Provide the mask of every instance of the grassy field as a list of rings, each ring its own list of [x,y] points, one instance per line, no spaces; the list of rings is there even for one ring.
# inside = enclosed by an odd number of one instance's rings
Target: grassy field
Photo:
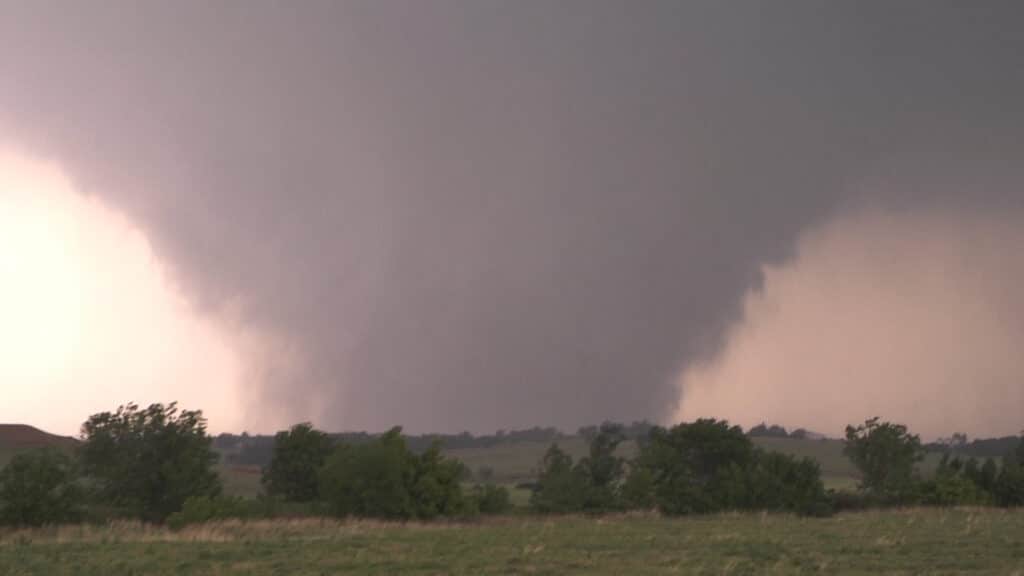
[[[504,443],[494,447],[475,449],[449,450],[445,453],[461,460],[475,473],[483,467],[489,467],[493,472],[495,482],[513,484],[534,479],[537,466],[550,444],[539,442]],[[823,479],[827,488],[842,489],[854,489],[859,479],[856,469],[843,454],[843,441],[834,439],[811,440],[805,439],[755,437],[752,442],[765,449],[815,459],[821,466]],[[585,440],[579,437],[571,437],[559,442],[559,446],[577,460],[587,454],[587,446]],[[929,474],[934,470],[940,458],[938,454],[930,453],[920,465],[922,473]],[[635,443],[627,442],[620,449],[620,455],[631,458],[636,452]]]
[[[485,466],[493,471],[495,482],[514,483],[534,479],[538,464],[551,443],[543,442],[512,442],[486,448],[446,450],[447,454],[462,461],[475,473]],[[812,440],[758,437],[753,439],[755,444],[765,449],[791,454],[798,457],[809,457],[818,461],[822,468],[823,477],[842,484],[855,483],[858,477],[856,469],[842,453],[843,442],[839,440]],[[588,448],[586,441],[580,437],[570,437],[558,442],[559,446],[576,460],[586,455]],[[635,455],[637,449],[634,442],[625,442],[618,453],[627,458]]]
[[[549,442],[507,442],[490,447],[449,450],[445,450],[446,454],[462,461],[472,473],[477,474],[481,468],[486,467],[493,471],[495,482],[514,483],[532,480],[536,475],[536,470],[545,453],[550,446]],[[582,437],[571,437],[558,442],[559,446],[576,460],[586,454],[588,450],[587,442]],[[620,449],[624,455],[632,455],[635,451],[635,446],[630,443]]]
[[[0,533],[0,573],[7,575],[234,574],[634,574],[913,574],[1024,574],[1024,512],[967,509],[947,510],[935,509],[844,514],[826,520],[767,515],[731,515],[674,519],[645,516],[604,518],[502,518],[475,524],[398,525],[367,522],[338,523],[318,520],[212,524],[190,528],[178,533],[134,524],[99,528],[79,527]]]
[[[250,498],[258,496],[262,489],[261,480],[262,475],[260,467],[250,466],[234,466],[222,464],[219,467],[219,473],[222,479],[225,493],[229,495]]]

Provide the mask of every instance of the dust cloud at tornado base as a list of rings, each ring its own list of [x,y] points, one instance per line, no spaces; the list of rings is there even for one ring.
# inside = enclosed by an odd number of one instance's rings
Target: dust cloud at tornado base
[[[937,210],[908,212],[865,209],[843,215],[804,234],[793,260],[765,268],[763,286],[746,294],[743,316],[729,331],[724,348],[715,358],[687,370],[681,379],[683,403],[677,417],[686,420],[715,415],[748,426],[768,421],[839,436],[845,426],[876,416],[902,423],[929,439],[964,431],[980,436],[1018,434],[1024,426],[1018,410],[1008,408],[1024,406],[1024,299],[1019,288],[1024,285],[1024,212],[1003,213]]]

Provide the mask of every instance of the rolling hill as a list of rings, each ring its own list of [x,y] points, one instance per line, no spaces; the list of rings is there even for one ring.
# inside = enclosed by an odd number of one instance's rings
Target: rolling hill
[[[4,466],[11,457],[21,451],[50,447],[62,449],[71,449],[79,442],[73,438],[51,434],[31,426],[20,424],[0,424],[0,467]]]

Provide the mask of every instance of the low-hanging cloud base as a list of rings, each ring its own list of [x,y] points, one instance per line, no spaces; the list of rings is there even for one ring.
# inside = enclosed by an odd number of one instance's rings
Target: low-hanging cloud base
[[[861,182],[896,182],[876,197],[885,207],[924,211],[955,201],[957,214],[1009,212],[1024,203],[1021,161],[1024,3],[846,3],[796,2],[767,10],[760,3],[573,1],[539,3],[468,0],[343,2],[208,1],[0,2],[0,141],[58,164],[77,192],[122,215],[141,236],[186,305],[179,309],[225,329],[241,365],[234,413],[218,419],[261,432],[308,419],[323,428],[455,432],[555,424],[569,429],[607,419],[667,421],[679,410],[679,373],[719,352],[723,333],[742,312],[743,295],[760,282],[763,267],[788,260],[800,235],[861,198]],[[217,394],[232,387],[224,377],[189,370],[196,364],[183,353],[172,379]],[[115,406],[123,397],[75,379],[61,384],[65,397],[84,396]],[[942,305],[923,314],[920,332],[930,333],[943,318]],[[845,304],[833,311],[820,304],[825,319],[857,308]],[[1012,334],[976,328],[986,341]],[[881,300],[893,319],[908,313]],[[32,382],[14,378],[4,386],[29,387]],[[703,406],[696,391],[684,409]]]

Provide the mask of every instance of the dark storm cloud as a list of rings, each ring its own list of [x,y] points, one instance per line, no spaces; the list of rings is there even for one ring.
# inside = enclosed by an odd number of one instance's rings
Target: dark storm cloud
[[[399,422],[415,430],[484,430],[537,423],[569,426],[606,419],[662,418],[675,413],[678,372],[716,349],[748,289],[760,282],[761,265],[788,257],[801,231],[866,194],[904,208],[936,203],[990,210],[1021,204],[1024,73],[1019,3],[501,2],[0,2],[0,129],[5,140],[58,161],[85,191],[122,210],[141,226],[192,302],[212,315],[233,301],[248,322],[289,339],[305,358],[302,371],[275,371],[252,383],[263,412],[285,411],[291,419],[313,418],[330,429],[375,428]]]

